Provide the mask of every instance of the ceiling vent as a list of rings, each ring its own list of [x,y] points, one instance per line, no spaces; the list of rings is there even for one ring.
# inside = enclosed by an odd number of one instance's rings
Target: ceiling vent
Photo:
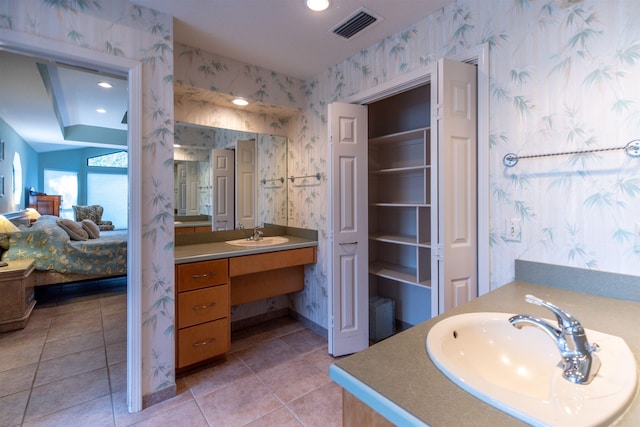
[[[350,17],[346,19],[330,30],[333,33],[344,38],[349,39],[377,22],[381,22],[383,19],[365,8],[360,8]]]

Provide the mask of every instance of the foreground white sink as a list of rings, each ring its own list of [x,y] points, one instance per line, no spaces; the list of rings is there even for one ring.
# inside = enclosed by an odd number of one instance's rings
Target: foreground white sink
[[[285,243],[289,241],[288,237],[278,236],[271,236],[267,237],[264,237],[260,240],[253,240],[241,239],[226,241],[226,243],[232,245],[236,246],[249,247],[258,247],[276,245]]]
[[[587,385],[573,384],[562,377],[562,370],[558,365],[561,359],[559,351],[553,341],[538,328],[530,327],[517,329],[510,324],[508,319],[514,314],[485,312],[464,314],[446,318],[435,324],[428,333],[426,344],[428,353],[435,365],[451,380],[466,391],[483,401],[517,418],[533,425],[574,426],[607,425],[622,415],[633,399],[636,391],[637,381],[637,370],[632,352],[622,338],[587,329],[586,333],[590,343],[597,343],[601,349],[597,354],[602,364],[596,377]]]

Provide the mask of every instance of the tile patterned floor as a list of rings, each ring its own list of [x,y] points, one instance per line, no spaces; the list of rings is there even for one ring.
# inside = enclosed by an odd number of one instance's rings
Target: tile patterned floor
[[[0,426],[164,426],[342,426],[341,390],[329,379],[328,368],[335,360],[328,353],[325,339],[291,318],[281,318],[242,330],[232,335],[232,349],[225,359],[179,375],[177,379],[177,396],[134,414],[128,414],[126,402],[126,281],[114,280],[73,285],[38,288],[38,303],[25,330],[0,333]]]

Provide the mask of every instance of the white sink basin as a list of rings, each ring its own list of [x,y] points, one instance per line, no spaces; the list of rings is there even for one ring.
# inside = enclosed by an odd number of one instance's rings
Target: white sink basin
[[[586,329],[587,338],[591,344],[596,343],[601,347],[597,354],[601,362],[599,372],[589,385],[573,384],[562,377],[562,369],[558,366],[561,359],[560,352],[550,337],[534,326],[517,329],[510,324],[508,319],[514,314],[484,312],[458,315],[446,318],[435,324],[429,332],[426,341],[427,351],[435,365],[452,381],[477,398],[527,423],[535,425],[567,426],[608,425],[622,415],[633,399],[636,391],[637,381],[637,370],[633,353],[620,337]]]
[[[254,241],[254,240],[241,239],[226,241],[226,243],[232,245],[236,246],[249,247],[259,247],[275,245],[282,244],[287,242],[290,240],[286,237],[280,236],[272,236],[268,237],[265,237],[261,240]]]

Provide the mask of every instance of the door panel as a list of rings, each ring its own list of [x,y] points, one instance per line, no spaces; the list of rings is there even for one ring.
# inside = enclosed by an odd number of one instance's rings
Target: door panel
[[[211,154],[213,181],[213,199],[214,203],[213,210],[213,219],[212,230],[229,230],[234,228],[234,188],[233,184],[234,178],[234,154],[232,150],[213,149]]]
[[[338,356],[356,352],[368,347],[369,336],[368,303],[368,256],[367,177],[367,107],[358,105],[335,103],[329,105],[330,160],[329,165],[330,235],[331,283],[329,287],[329,353]]]
[[[256,147],[255,140],[238,140],[236,143],[236,159],[237,163],[236,176],[236,207],[237,223],[246,228],[252,228],[258,225],[256,218],[256,194],[255,183],[257,182],[256,175]]]
[[[476,66],[445,59],[438,61],[438,102],[439,114],[437,120],[438,150],[438,237],[442,252],[438,263],[439,285],[439,313],[446,311],[477,296],[477,161]]]

